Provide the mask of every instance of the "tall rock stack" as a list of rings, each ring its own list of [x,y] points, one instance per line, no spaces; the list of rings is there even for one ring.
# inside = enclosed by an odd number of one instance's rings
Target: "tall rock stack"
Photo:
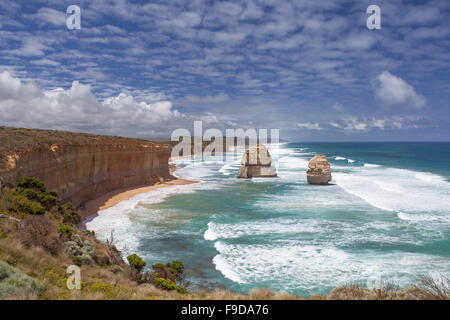
[[[327,185],[332,178],[331,173],[330,165],[325,155],[315,155],[310,161],[308,166],[309,168],[307,171],[307,179],[308,183],[316,185]]]
[[[245,151],[243,157],[240,168],[238,174],[238,178],[268,177],[277,177],[276,169],[272,165],[272,160],[268,150],[264,145],[256,145],[258,146],[249,149]]]

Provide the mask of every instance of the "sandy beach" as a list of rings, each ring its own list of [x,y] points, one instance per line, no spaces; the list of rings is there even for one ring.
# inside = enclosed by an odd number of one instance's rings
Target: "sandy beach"
[[[196,183],[199,181],[176,178],[173,174],[176,170],[175,165],[171,165],[170,172],[172,178],[162,182],[158,182],[148,185],[144,185],[119,189],[107,193],[99,197],[89,201],[84,204],[82,209],[78,210],[84,220],[90,216],[95,215],[99,211],[113,207],[122,201],[128,200],[139,194],[148,192],[163,188],[179,185],[183,185]]]

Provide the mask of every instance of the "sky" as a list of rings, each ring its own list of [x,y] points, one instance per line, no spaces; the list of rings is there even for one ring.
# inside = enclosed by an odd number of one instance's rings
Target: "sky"
[[[243,1],[166,0],[162,1],[104,0],[74,0],[22,1],[0,0],[0,125],[78,131],[135,137],[169,137],[176,128],[186,128],[192,132],[194,121],[203,120],[203,128],[232,129],[280,129],[280,137],[292,141],[450,141],[450,0],[415,1],[390,0],[386,1],[251,0]],[[79,5],[81,29],[69,30],[66,25],[66,9],[71,4]],[[368,5],[378,5],[381,10],[381,29],[369,30],[366,25]]]

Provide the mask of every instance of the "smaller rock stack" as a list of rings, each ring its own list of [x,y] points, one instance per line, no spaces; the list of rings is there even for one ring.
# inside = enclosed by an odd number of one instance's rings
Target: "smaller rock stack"
[[[238,174],[238,178],[268,177],[277,177],[276,169],[271,165],[272,161],[271,157],[267,149],[264,145],[256,145],[258,146],[249,149],[245,151],[243,157],[240,168]]]
[[[308,166],[309,168],[307,171],[307,180],[309,184],[320,185],[327,185],[332,178],[331,173],[330,165],[325,155],[315,155],[310,161]]]

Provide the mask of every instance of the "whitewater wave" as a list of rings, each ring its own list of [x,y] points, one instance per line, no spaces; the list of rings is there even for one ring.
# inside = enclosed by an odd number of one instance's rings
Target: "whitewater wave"
[[[371,167],[368,171],[363,168],[359,169],[355,169],[350,173],[334,172],[333,177],[335,182],[346,191],[351,194],[359,197],[366,201],[373,206],[388,211],[397,212],[401,212],[409,214],[425,214],[429,216],[428,220],[437,220],[450,222],[450,209],[448,205],[450,202],[450,183],[446,182],[443,178],[435,174],[427,173],[420,173],[404,169],[400,169],[377,167]]]
[[[365,164],[363,166],[367,168],[375,168],[380,167],[380,165],[367,163],[363,163]]]
[[[416,253],[405,253],[401,255],[394,253],[387,253],[374,255],[370,250],[356,254],[348,252],[330,245],[306,245],[295,241],[263,245],[241,244],[229,244],[219,241],[215,243],[215,247],[219,254],[214,257],[213,262],[218,270],[227,278],[233,281],[241,283],[275,283],[277,287],[286,290],[295,290],[300,288],[312,292],[321,290],[325,287],[335,287],[341,284],[352,282],[366,281],[372,275],[374,270],[390,271],[388,279],[402,285],[410,284],[411,276],[428,272],[428,265],[433,265],[437,271],[447,275],[450,270],[447,259]]]

